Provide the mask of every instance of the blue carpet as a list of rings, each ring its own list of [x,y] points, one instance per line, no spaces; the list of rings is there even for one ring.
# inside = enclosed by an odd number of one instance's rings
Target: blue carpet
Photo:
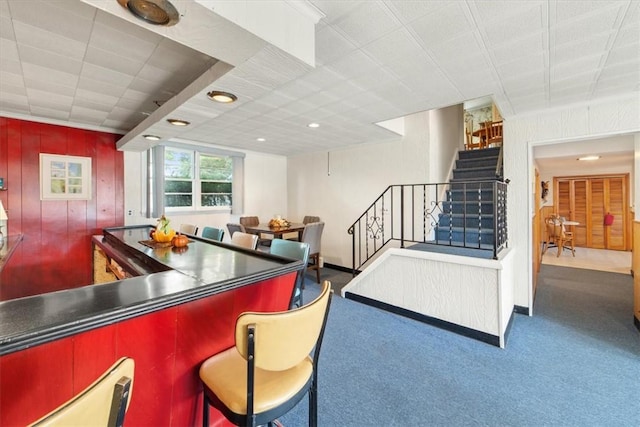
[[[543,265],[539,280],[534,317],[516,315],[506,349],[502,349],[418,322],[335,296],[333,300],[320,360],[319,375],[319,426],[460,426],[464,425],[515,426],[640,426],[640,334],[632,324],[632,279],[626,275]],[[307,426],[307,397],[281,420],[285,427]],[[305,301],[311,300],[318,292],[318,286],[307,279]]]

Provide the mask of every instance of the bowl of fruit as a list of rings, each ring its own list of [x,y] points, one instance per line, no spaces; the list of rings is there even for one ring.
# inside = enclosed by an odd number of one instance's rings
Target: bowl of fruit
[[[170,220],[163,215],[157,222],[159,223],[156,226],[155,231],[152,230],[152,234],[151,236],[154,241],[161,243],[170,243],[175,236],[177,232],[169,226]]]

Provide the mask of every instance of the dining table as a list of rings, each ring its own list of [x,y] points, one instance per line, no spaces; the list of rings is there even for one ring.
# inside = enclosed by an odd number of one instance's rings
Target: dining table
[[[481,126],[481,127],[477,129],[472,132],[472,136],[475,137],[479,138],[480,142],[480,148],[486,148],[487,144],[488,136],[488,128],[484,126]]]
[[[305,224],[301,223],[291,223],[287,226],[273,227],[269,226],[269,224],[261,223],[254,226],[245,226],[246,232],[248,233],[260,235],[263,234],[269,234],[273,236],[273,238],[282,238],[283,234],[290,233],[298,233],[298,241],[302,241],[302,236],[305,228]]]

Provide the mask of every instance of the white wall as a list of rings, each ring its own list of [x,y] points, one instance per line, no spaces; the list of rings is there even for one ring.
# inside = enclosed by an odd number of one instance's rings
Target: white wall
[[[351,248],[352,244],[351,236],[347,232],[350,225],[390,184],[423,183],[428,175],[429,114],[425,112],[412,115],[405,118],[405,135],[392,142],[355,146],[330,152],[328,161],[326,152],[307,154],[289,158],[288,166],[289,206],[289,215],[291,220],[301,220],[304,215],[318,215],[325,223],[322,240],[322,254],[325,262],[350,268],[352,264]]]
[[[441,183],[448,182],[453,165],[453,161],[457,158],[457,151],[464,147],[464,113],[463,104],[450,107],[429,111],[430,122],[431,124],[430,130],[429,171],[428,180],[424,182],[435,183]]]
[[[514,293],[516,305],[532,308],[532,253],[531,220],[535,206],[533,199],[535,180],[532,157],[533,145],[556,141],[573,141],[583,138],[588,139],[592,137],[636,132],[640,131],[640,104],[637,95],[595,103],[523,116],[510,117],[504,121],[504,166],[505,178],[510,179],[508,194],[508,215],[509,247],[514,250],[514,271],[519,272],[516,279]],[[636,175],[634,189],[638,184]]]
[[[287,157],[239,150],[245,153],[245,182],[244,215],[258,215],[262,221],[266,222],[276,214],[287,216]],[[150,224],[155,225],[155,219],[144,217],[145,194],[143,192],[144,153],[130,152],[124,152],[125,170],[125,225]],[[201,231],[204,226],[213,226],[225,229],[225,241],[229,236],[225,225],[229,222],[238,222],[239,215],[232,215],[227,211],[222,212],[186,213],[175,213],[167,214],[176,228],[182,223],[195,224]]]

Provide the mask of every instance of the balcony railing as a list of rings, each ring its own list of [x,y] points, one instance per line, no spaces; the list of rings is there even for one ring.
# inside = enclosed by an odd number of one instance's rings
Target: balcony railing
[[[347,230],[352,236],[352,268],[354,274],[391,241],[397,241],[402,249],[409,244],[421,243],[426,245],[445,246],[469,249],[464,253],[470,256],[492,257],[496,260],[498,254],[507,244],[507,183],[493,180],[429,184],[390,185]]]

